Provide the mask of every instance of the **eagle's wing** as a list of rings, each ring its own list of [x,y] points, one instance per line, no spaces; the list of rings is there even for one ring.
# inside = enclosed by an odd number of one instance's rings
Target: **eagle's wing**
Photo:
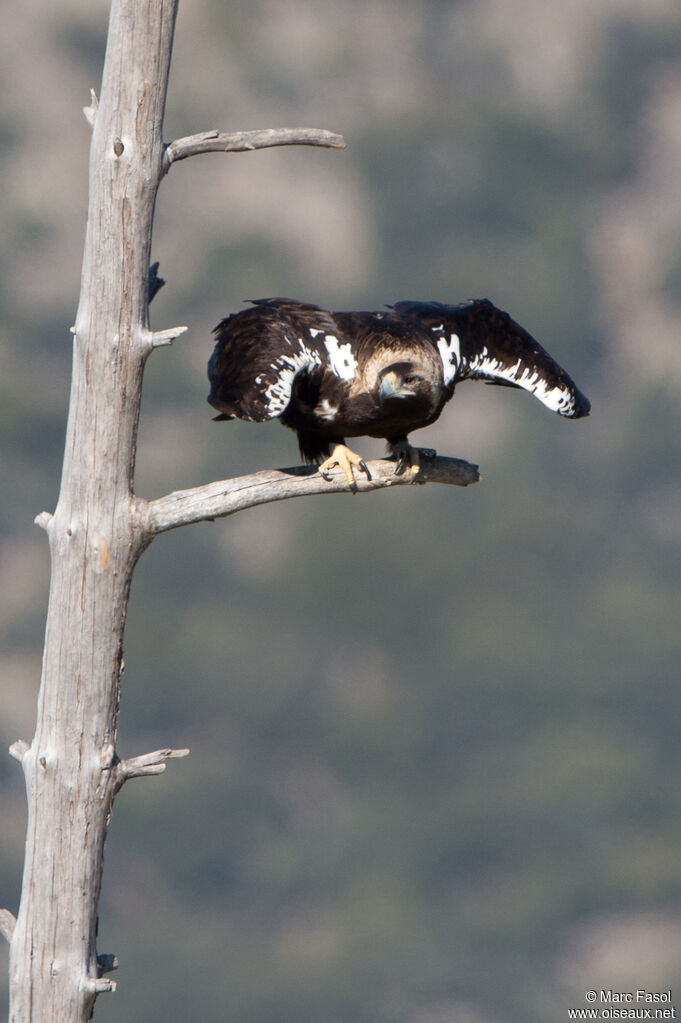
[[[519,387],[533,393],[545,406],[563,416],[577,418],[588,415],[591,403],[578,389],[569,376],[533,338],[506,313],[498,309],[489,300],[472,300],[454,306],[433,302],[400,301],[393,308],[399,314],[417,321],[429,334],[442,359],[445,383],[451,394],[457,381],[468,379],[479,379],[489,383]]]
[[[217,342],[207,368],[212,390],[207,401],[222,413],[217,418],[239,418],[255,421],[263,421],[280,416],[288,407],[295,378],[300,372],[317,373],[330,372],[336,379],[348,381],[354,377],[357,365],[352,342],[342,334],[332,314],[315,305],[282,298],[254,300],[253,307],[227,317],[215,329]]]

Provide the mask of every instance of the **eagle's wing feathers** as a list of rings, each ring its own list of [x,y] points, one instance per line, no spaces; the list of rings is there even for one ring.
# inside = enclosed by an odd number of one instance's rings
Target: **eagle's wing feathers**
[[[340,380],[351,380],[355,375],[357,364],[351,341],[343,336],[332,314],[315,305],[279,298],[255,300],[253,307],[226,318],[214,329],[217,341],[208,369],[211,391],[208,401],[223,414],[219,418],[240,418],[259,422],[281,416],[289,404],[295,379],[302,372],[310,374],[327,370]]]
[[[458,380],[479,379],[489,383],[519,387],[532,392],[545,406],[563,416],[577,418],[589,414],[590,404],[568,375],[535,340],[506,313],[498,309],[489,300],[475,300],[455,305],[448,305],[435,302],[400,301],[393,307],[397,313],[418,322],[427,332],[443,363],[445,384],[452,393]]]

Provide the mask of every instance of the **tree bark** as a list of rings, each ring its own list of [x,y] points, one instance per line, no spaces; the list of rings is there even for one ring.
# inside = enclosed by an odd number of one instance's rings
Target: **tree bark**
[[[103,975],[118,965],[115,956],[97,956],[96,931],[105,837],[114,797],[128,778],[162,773],[168,760],[189,751],[162,749],[121,762],[115,748],[123,633],[132,574],[139,555],[158,533],[186,523],[227,514],[269,500],[347,488],[339,477],[326,484],[303,469],[224,481],[145,503],[133,493],[136,442],[144,364],[154,348],[171,343],[186,327],[151,332],[148,317],[149,298],[162,282],[149,274],[154,205],[159,182],[175,160],[207,151],[236,151],[283,144],[344,145],[341,136],[315,129],[286,129],[226,134],[207,132],[163,146],[162,127],[177,0],[113,0],[100,101],[93,95],[85,114],[93,129],[90,157],[89,205],[79,304],[74,331],[72,384],[62,477],[56,510],[36,517],[49,536],[52,572],[36,730],[32,743],[17,741],[9,751],[24,767],[28,804],[27,840],[20,908],[17,918],[0,909],[0,930],[10,943],[10,1023],[84,1023],[91,1017],[96,996],[116,986]],[[478,479],[475,467],[436,458],[424,466],[423,479],[465,485]],[[358,481],[360,490],[379,489],[391,484],[392,465],[376,462],[372,480]]]
[[[115,983],[100,976],[96,947],[96,913],[101,881],[103,847],[116,781],[116,720],[123,631],[132,571],[144,545],[132,485],[143,368],[155,341],[148,327],[148,271],[155,197],[162,172],[163,150],[161,132],[176,10],[175,1],[113,0],[100,102],[94,109],[89,181],[89,206],[79,305],[74,331],[73,372],[62,479],[56,511],[47,525],[51,555],[51,582],[36,733],[28,749],[18,749],[25,775],[28,800],[28,828],[21,904],[10,946],[11,1023],[51,1023],[89,1020],[97,993],[113,989]]]

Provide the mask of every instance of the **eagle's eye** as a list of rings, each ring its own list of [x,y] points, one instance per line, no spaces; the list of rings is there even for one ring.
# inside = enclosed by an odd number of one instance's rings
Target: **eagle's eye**
[[[409,385],[417,383],[421,380],[420,376],[413,374],[404,376],[403,383]]]

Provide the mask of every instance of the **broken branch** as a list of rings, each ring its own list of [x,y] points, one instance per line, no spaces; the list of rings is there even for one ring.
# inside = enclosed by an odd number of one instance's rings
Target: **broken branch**
[[[10,911],[6,909],[0,909],[0,933],[4,936],[8,943],[11,943],[12,938],[16,924],[16,919]]]
[[[186,757],[189,753],[190,749],[175,749],[165,748],[117,762],[114,767],[115,774],[114,789],[114,795],[119,791],[126,780],[135,777],[141,777],[162,774],[166,769],[166,763],[169,759]]]
[[[30,747],[29,743],[22,739],[20,739],[11,744],[9,748],[9,755],[18,762],[21,764]],[[44,515],[48,513],[41,513]]]

